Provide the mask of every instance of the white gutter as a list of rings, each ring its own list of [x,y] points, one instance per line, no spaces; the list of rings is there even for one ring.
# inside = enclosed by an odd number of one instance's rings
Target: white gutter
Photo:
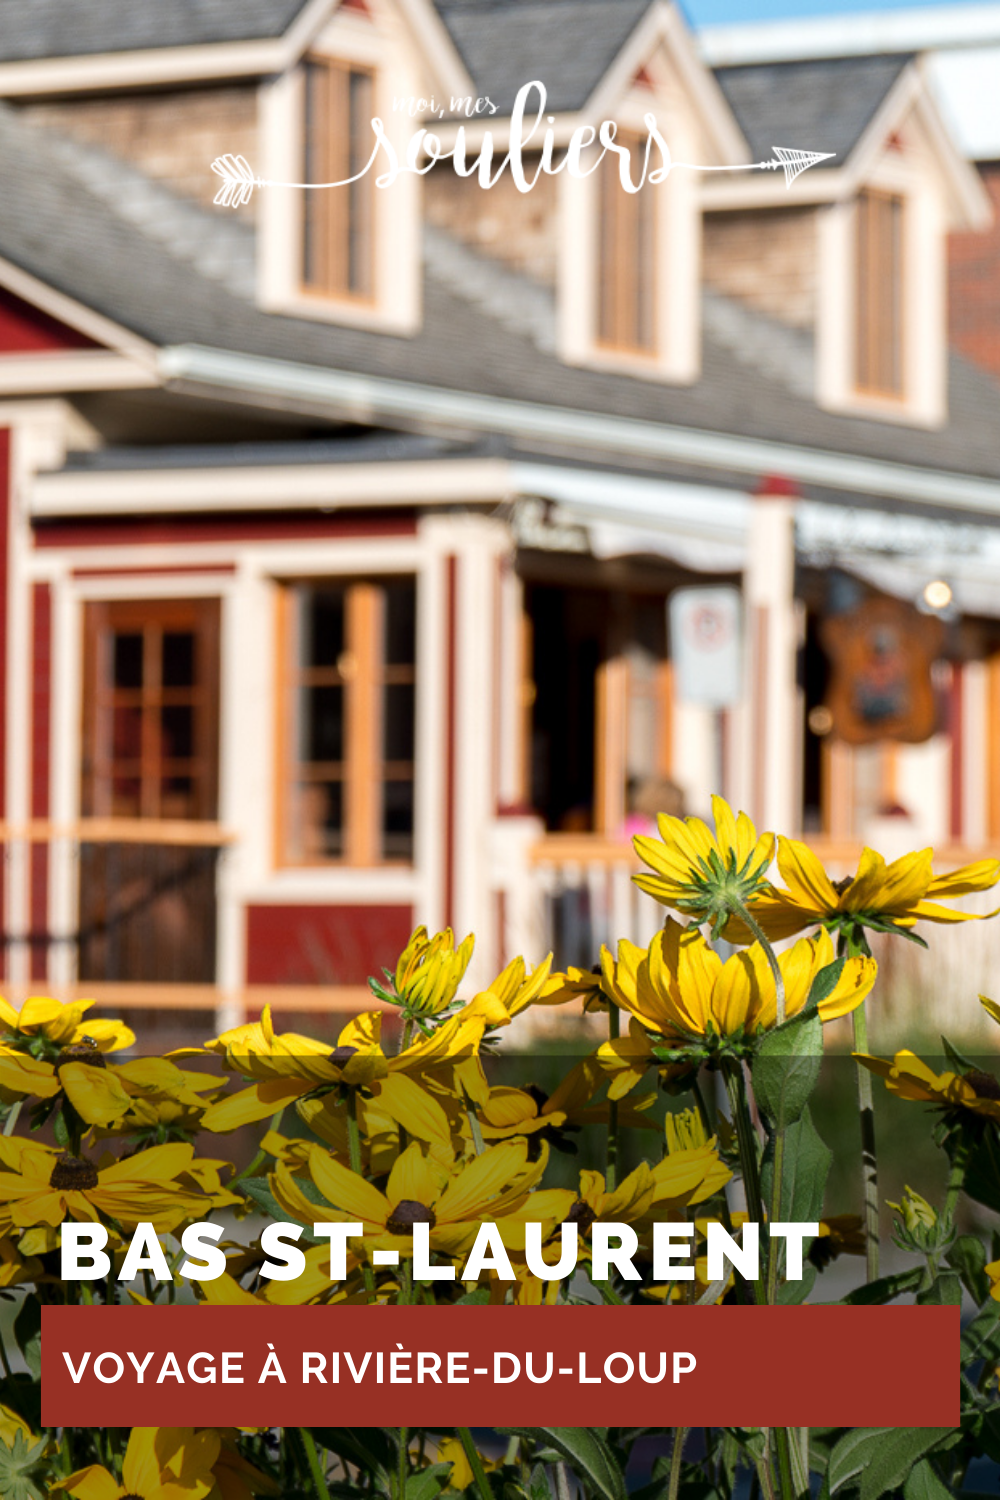
[[[180,345],[161,350],[158,364],[164,381],[186,381],[217,388],[319,404],[342,417],[358,421],[405,419],[447,428],[466,427],[485,432],[566,443],[583,455],[595,451],[666,460],[757,477],[775,473],[799,483],[1000,515],[1000,482],[775,442],[425,386],[407,382],[222,351],[195,345]]]

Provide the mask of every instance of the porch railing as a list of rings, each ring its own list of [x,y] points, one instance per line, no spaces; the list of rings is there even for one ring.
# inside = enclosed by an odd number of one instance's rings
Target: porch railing
[[[217,877],[220,855],[235,837],[218,823],[85,818],[70,825],[38,820],[21,825],[0,824],[5,886],[4,945],[7,969],[12,978],[60,979],[84,984],[212,986],[216,983],[217,915]]]
[[[597,836],[550,834],[540,839],[530,850],[529,859],[547,933],[541,951],[553,950],[557,968],[571,964],[588,969],[598,961],[602,944],[614,945],[621,937],[646,946],[663,922],[664,909],[636,887],[631,877],[641,867],[629,845]]]

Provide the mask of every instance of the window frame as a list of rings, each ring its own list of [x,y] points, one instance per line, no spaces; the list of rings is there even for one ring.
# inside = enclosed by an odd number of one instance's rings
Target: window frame
[[[413,754],[408,761],[388,761],[384,753],[384,689],[397,685],[417,685],[419,677],[419,576],[416,570],[402,573],[299,576],[278,581],[277,601],[276,734],[275,867],[287,869],[413,869],[416,864],[416,805],[418,741],[414,703]],[[302,681],[318,672],[344,690],[344,742],[340,776],[326,778],[339,781],[343,788],[342,854],[332,855],[301,851],[302,835],[296,828],[295,800],[300,787],[313,780],[322,785],[320,776],[304,777],[295,741],[299,731],[298,695],[303,687],[328,684]],[[305,592],[344,591],[344,645],[337,662],[330,668],[304,667],[298,659],[300,620]],[[386,590],[401,582],[410,582],[414,590],[414,635],[412,664],[390,664],[385,660]],[[384,786],[406,780],[415,787],[411,853],[402,857],[384,854]]]
[[[148,764],[155,768],[148,773],[162,780],[164,759],[148,730],[146,716],[171,705],[163,697],[174,692],[194,697],[192,756],[179,758],[194,764],[203,759],[204,769],[191,773],[200,784],[200,810],[193,815],[169,821],[213,822],[217,819],[220,794],[220,642],[221,602],[216,596],[191,598],[87,600],[84,608],[83,639],[83,684],[81,726],[80,806],[85,817],[163,821],[162,803],[152,812],[146,785]],[[107,682],[100,659],[111,633],[142,633],[144,658],[149,648],[144,636],[147,630],[167,631],[172,628],[193,631],[202,660],[195,674],[202,679],[191,687],[166,688],[143,681],[139,689],[120,689]],[[140,693],[139,709],[143,715],[139,761],[139,810],[135,813],[115,813],[112,802],[115,755],[107,753],[116,693]]]

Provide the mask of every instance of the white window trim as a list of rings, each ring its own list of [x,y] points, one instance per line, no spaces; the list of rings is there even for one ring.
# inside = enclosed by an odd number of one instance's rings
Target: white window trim
[[[816,398],[819,405],[831,411],[917,426],[938,427],[947,421],[946,240],[948,223],[946,202],[930,174],[903,158],[896,159],[886,154],[862,186],[896,194],[903,198],[903,394],[898,398],[880,397],[855,388],[856,198],[842,200],[818,212],[818,282],[824,293],[818,300],[816,334]]]
[[[410,337],[419,330],[422,315],[421,194],[421,180],[413,173],[403,173],[386,189],[375,188],[375,241],[374,294],[372,300],[327,296],[302,290],[303,192],[271,186],[259,196],[258,302],[265,311]],[[310,52],[372,67],[375,73],[374,114],[380,118],[401,162],[412,131],[420,123],[393,111],[393,99],[427,91],[399,36],[390,38],[372,24],[348,13],[338,13],[317,39]],[[303,181],[304,73],[300,65],[261,87],[259,101],[263,179],[276,182]],[[373,178],[386,169],[381,153],[372,170]]]

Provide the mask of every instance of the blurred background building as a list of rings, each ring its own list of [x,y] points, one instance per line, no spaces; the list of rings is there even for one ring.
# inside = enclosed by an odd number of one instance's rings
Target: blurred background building
[[[0,0],[0,773],[5,981],[10,993],[82,991],[155,1018],[215,1010],[230,1019],[262,1006],[337,1014],[371,1003],[364,980],[391,962],[416,922],[477,930],[477,980],[518,952],[590,965],[611,935],[648,940],[661,914],[631,887],[628,837],[660,810],[702,812],[717,788],[768,827],[805,835],[840,874],[868,840],[888,855],[933,842],[942,865],[1000,851],[1000,5],[940,6],[904,13],[692,31],[679,8],[656,0],[202,0],[181,7],[144,0]],[[236,212],[213,206],[213,158],[238,152],[269,181],[341,180],[368,160],[374,115],[401,149],[423,123],[450,149],[463,123],[472,159],[489,129],[502,159],[516,90],[542,79],[558,148],[580,123],[614,119],[625,144],[642,141],[651,111],[678,161],[726,168],[773,160],[775,146],[835,154],[786,186],[781,172],[674,172],[662,186],[626,195],[605,161],[591,177],[545,176],[521,195],[507,172],[488,192],[445,162],[379,191],[372,173],[335,192],[259,187]],[[968,1003],[1000,957],[1000,939],[977,927],[937,941],[931,979],[897,969],[898,1005]]]

